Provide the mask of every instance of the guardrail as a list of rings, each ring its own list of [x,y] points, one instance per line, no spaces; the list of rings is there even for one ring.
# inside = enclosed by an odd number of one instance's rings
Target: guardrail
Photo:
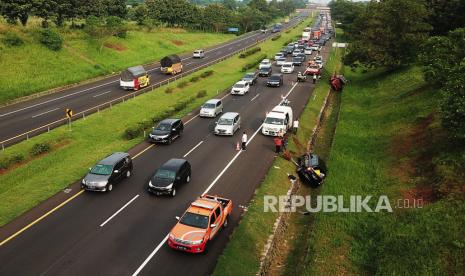
[[[76,113],[69,119],[66,117],[62,118],[50,123],[41,126],[7,139],[0,142],[2,150],[3,152],[6,147],[10,146],[21,141],[28,140],[32,137],[41,134],[49,132],[55,128],[66,124],[71,121],[71,122],[79,119],[85,119],[85,117],[91,114],[98,113],[102,110],[110,108],[111,109],[113,105],[125,102],[141,94],[153,91],[155,89],[174,81],[181,79],[186,76],[203,69],[213,64],[215,64],[225,60],[239,53],[243,52],[256,45],[280,34],[279,32],[266,38],[256,40],[255,42],[249,45],[232,52],[222,57],[206,63],[186,71],[162,81],[156,83],[135,92],[130,93],[112,100],[87,109]],[[288,25],[286,29],[293,27],[300,21],[297,20],[294,24]]]

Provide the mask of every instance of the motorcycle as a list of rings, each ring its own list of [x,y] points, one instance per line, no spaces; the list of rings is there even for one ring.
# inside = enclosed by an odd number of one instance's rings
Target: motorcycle
[[[305,82],[307,78],[308,77],[300,72],[298,72],[297,77],[297,82]]]

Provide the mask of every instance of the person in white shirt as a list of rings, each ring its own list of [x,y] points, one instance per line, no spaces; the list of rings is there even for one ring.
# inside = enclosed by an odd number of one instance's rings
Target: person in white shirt
[[[296,135],[299,125],[299,121],[297,120],[296,119],[293,123],[293,131]]]
[[[242,150],[246,150],[247,139],[248,139],[246,132],[244,130],[242,137]]]

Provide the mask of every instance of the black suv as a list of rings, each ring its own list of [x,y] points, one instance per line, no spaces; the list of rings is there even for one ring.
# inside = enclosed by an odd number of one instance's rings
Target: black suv
[[[293,57],[292,61],[293,65],[297,66],[301,66],[305,60],[306,59],[299,54],[298,56],[294,57]]]
[[[268,87],[269,86],[280,87],[282,84],[283,86],[283,78],[282,74],[272,74],[268,79],[266,83]]]
[[[147,188],[148,192],[153,193],[157,195],[168,194],[174,197],[176,194],[176,189],[181,185],[190,182],[191,176],[191,166],[187,160],[181,159],[170,159],[157,170],[150,180]]]
[[[263,67],[260,69],[259,70],[259,76],[262,77],[266,76],[267,77],[271,75],[272,71],[272,67],[270,66],[268,67]]]
[[[157,127],[153,128],[152,132],[148,135],[149,142],[158,143],[163,143],[170,144],[178,137],[180,137],[183,131],[184,127],[183,122],[179,119],[165,119],[158,124]]]
[[[298,167],[296,171],[302,181],[303,182],[311,186],[318,186],[322,183],[325,178],[327,173],[327,169],[325,164],[323,160],[319,158],[319,156],[315,154],[305,154],[297,159]]]
[[[120,181],[124,178],[128,178],[131,176],[133,168],[132,160],[128,153],[118,152],[105,158],[96,164],[83,179],[81,183],[81,188],[88,190],[105,192],[106,191],[110,192],[113,188],[113,185]]]

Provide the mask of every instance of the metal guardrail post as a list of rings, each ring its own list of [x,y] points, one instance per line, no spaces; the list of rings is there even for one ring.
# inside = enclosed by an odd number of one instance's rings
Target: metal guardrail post
[[[6,150],[5,149],[4,147],[4,143],[2,143],[2,151]]]

